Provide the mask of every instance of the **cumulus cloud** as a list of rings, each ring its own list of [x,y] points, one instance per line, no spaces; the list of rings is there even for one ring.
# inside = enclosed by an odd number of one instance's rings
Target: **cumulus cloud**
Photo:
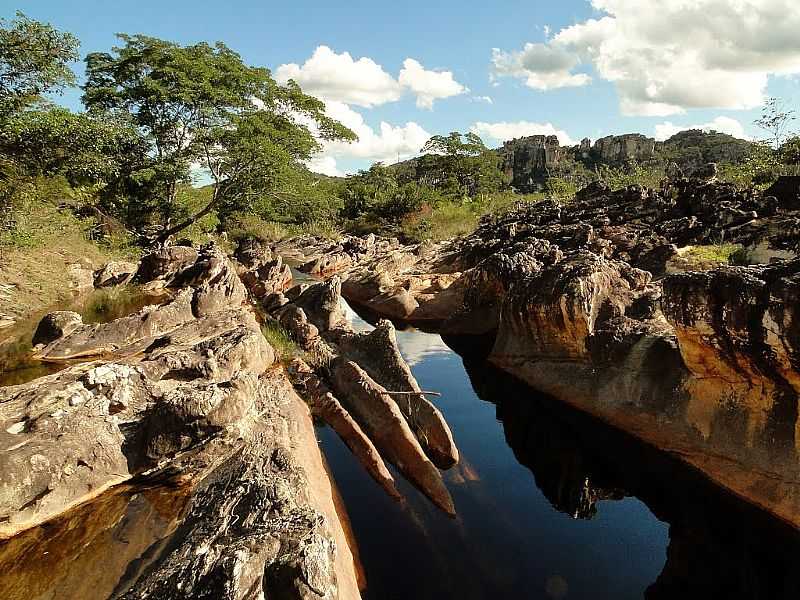
[[[493,123],[481,122],[475,123],[470,129],[473,133],[502,142],[516,138],[534,135],[557,135],[560,144],[569,146],[577,144],[564,130],[557,129],[552,123],[538,123],[526,121],[518,121],[516,122],[497,122]]]
[[[341,102],[327,101],[326,106],[326,114],[342,123],[356,133],[359,139],[355,143],[335,142],[323,142],[323,151],[309,165],[310,169],[324,174],[343,175],[336,161],[347,158],[363,159],[372,162],[380,161],[390,163],[416,156],[431,134],[415,122],[408,122],[403,125],[394,125],[382,121],[376,129],[367,124],[363,116],[346,104]]]
[[[398,78],[399,83],[413,92],[417,96],[416,104],[418,108],[432,109],[435,100],[446,98],[462,94],[468,91],[466,87],[457,82],[450,71],[441,71],[427,70],[416,60],[407,58],[404,62]]]
[[[336,158],[332,156],[320,155],[307,161],[306,165],[310,171],[317,173],[334,177],[341,177],[346,174],[338,168]]]
[[[275,79],[282,84],[291,79],[297,82],[304,91],[327,101],[341,102],[368,108],[399,100],[406,91],[414,93],[418,108],[432,109],[434,101],[466,93],[468,89],[454,79],[453,72],[425,69],[417,60],[406,58],[397,80],[369,57],[354,58],[347,52],[338,54],[327,46],[319,46],[303,65],[292,63],[280,65],[275,72]]]
[[[368,57],[362,57],[356,60],[347,52],[338,54],[325,45],[318,47],[310,58],[302,65],[292,63],[280,65],[275,72],[275,78],[280,83],[285,83],[291,79],[297,82],[305,92],[323,99],[357,105],[367,108],[398,100],[403,92],[401,85],[378,64]]]
[[[707,123],[698,125],[680,126],[668,121],[655,125],[655,139],[659,141],[665,140],[679,132],[692,129],[699,129],[705,131],[715,131],[728,134],[739,139],[749,139],[741,122],[733,118],[724,116],[720,116]]]
[[[548,90],[566,87],[578,87],[588,84],[592,79],[584,73],[574,73],[570,72],[581,62],[577,55],[551,44],[529,43],[520,51],[505,52],[497,48],[492,49],[493,76],[509,76],[525,80],[525,84],[529,87],[540,90]]]
[[[492,57],[492,72],[495,77],[508,76],[522,79],[531,87],[542,90],[585,84],[589,76],[576,70],[591,64],[600,78],[615,83],[623,113],[631,115],[662,116],[684,112],[690,108],[750,109],[762,103],[769,75],[800,74],[800,4],[795,0],[591,0],[592,7],[606,14],[562,29],[543,44],[526,44],[522,50],[510,52],[495,50]]]

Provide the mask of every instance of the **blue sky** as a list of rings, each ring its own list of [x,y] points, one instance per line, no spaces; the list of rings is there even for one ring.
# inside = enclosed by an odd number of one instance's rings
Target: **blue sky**
[[[82,53],[111,48],[115,32],[143,33],[183,43],[221,40],[242,54],[245,60],[297,78],[306,89],[324,98],[333,114],[358,127],[363,141],[358,147],[328,147],[318,167],[331,172],[349,172],[376,160],[410,156],[426,135],[473,128],[491,145],[498,145],[504,137],[557,130],[565,141],[633,131],[662,137],[684,126],[714,124],[744,136],[759,135],[752,123],[763,95],[780,95],[793,107],[800,98],[800,9],[793,0],[569,0],[560,2],[508,1],[414,1],[383,3],[375,0],[334,2],[241,0],[225,2],[201,0],[119,1],[75,0],[0,1],[0,15],[10,18],[17,9],[79,36]],[[60,101],[78,110],[80,91],[69,91]],[[364,88],[357,98],[351,91],[353,86]],[[307,64],[317,51],[317,62]]]

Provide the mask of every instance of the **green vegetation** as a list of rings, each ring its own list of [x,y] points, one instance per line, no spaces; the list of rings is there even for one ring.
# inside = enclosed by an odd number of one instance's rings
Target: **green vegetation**
[[[721,244],[689,246],[680,253],[680,261],[683,263],[686,270],[709,270],[725,264],[746,264],[746,257],[744,248],[738,244],[725,243]]]
[[[134,252],[133,248],[173,235],[199,242],[255,236],[272,241],[307,232],[336,239],[345,232],[396,235],[408,240],[438,240],[471,231],[483,215],[507,210],[519,201],[532,202],[547,198],[568,203],[583,185],[600,178],[614,188],[635,185],[659,187],[669,161],[697,163],[720,160],[722,177],[741,185],[767,186],[781,173],[800,173],[800,138],[791,136],[790,126],[795,114],[776,100],[769,100],[758,123],[768,139],[757,145],[717,133],[682,132],[660,147],[654,161],[611,166],[597,162],[597,157],[567,153],[560,167],[529,188],[537,192],[526,196],[514,193],[498,154],[472,132],[433,136],[421,149],[423,156],[391,166],[379,164],[343,179],[313,174],[305,166],[326,141],[354,141],[354,133],[326,114],[324,102],[304,93],[294,81],[279,85],[267,68],[246,64],[240,55],[221,42],[183,45],[143,35],[119,34],[119,45],[108,52],[91,52],[85,57],[84,112],[72,112],[41,99],[76,83],[69,64],[78,58],[78,41],[71,35],[21,15],[0,23],[0,247],[4,256],[54,245],[80,248],[84,255],[110,256]]]
[[[302,356],[303,352],[283,327],[275,321],[270,320],[261,325],[261,330],[264,337],[274,350],[278,359],[285,363],[295,357]]]
[[[0,120],[19,111],[38,101],[45,92],[57,92],[67,86],[75,83],[75,76],[67,64],[71,61],[77,60],[79,43],[73,35],[57,31],[49,25],[32,20],[18,11],[16,18],[10,22],[0,18]]]

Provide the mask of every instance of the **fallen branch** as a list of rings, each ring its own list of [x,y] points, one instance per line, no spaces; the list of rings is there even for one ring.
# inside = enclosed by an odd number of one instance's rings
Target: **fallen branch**
[[[443,395],[439,392],[419,390],[421,391],[385,391],[383,392],[389,395],[427,395],[436,397],[440,397]]]

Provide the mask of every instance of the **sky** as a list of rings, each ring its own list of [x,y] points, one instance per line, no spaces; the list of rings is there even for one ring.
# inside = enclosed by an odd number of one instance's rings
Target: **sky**
[[[360,139],[354,144],[329,143],[310,166],[316,171],[338,175],[357,171],[378,160],[390,163],[416,155],[430,135],[474,131],[492,148],[511,138],[542,133],[558,135],[563,145],[613,134],[636,132],[662,139],[689,127],[711,128],[748,139],[762,135],[754,123],[767,96],[780,97],[788,108],[800,108],[800,4],[797,0],[484,0],[370,1],[175,0],[0,0],[0,17],[11,18],[17,10],[76,35],[81,41],[81,53],[111,50],[117,32],[147,34],[183,44],[222,41],[241,54],[246,63],[270,68],[278,81],[296,80],[304,90],[325,100],[327,112],[354,130]],[[80,90],[72,89],[55,100],[80,111]],[[75,72],[82,75],[83,63],[76,63]]]

